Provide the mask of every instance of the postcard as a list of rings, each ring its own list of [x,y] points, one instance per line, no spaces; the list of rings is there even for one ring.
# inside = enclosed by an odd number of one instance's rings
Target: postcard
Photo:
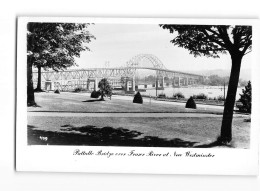
[[[17,27],[17,76],[16,171],[62,172],[129,173],[160,174],[196,174],[219,175],[258,175],[259,105],[259,54],[259,20],[241,19],[185,19],[163,18],[110,18],[58,17],[19,17]]]

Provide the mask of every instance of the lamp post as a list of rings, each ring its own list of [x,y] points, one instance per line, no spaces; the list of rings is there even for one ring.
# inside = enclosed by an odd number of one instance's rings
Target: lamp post
[[[157,97],[157,93],[158,81],[158,75],[156,75],[156,80],[155,84],[156,90],[156,99]]]
[[[225,80],[224,82],[224,103],[225,101]]]

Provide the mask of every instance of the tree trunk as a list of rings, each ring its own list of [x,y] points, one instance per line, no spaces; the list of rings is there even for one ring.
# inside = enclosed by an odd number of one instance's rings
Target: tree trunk
[[[104,94],[102,90],[101,93],[101,100],[104,100]]]
[[[40,92],[42,92],[41,85],[41,69],[42,67],[41,66],[37,66],[38,70],[38,76],[37,89],[36,87],[35,91]]]
[[[231,53],[232,65],[230,77],[228,88],[227,95],[224,106],[224,110],[221,129],[220,141],[223,143],[229,143],[232,139],[232,127],[233,111],[235,103],[236,96],[239,79],[241,63],[242,61],[242,56],[239,54],[241,53],[233,53],[232,55]]]
[[[31,58],[28,58],[27,63],[27,106],[34,106],[36,105],[34,95],[33,81],[32,70],[32,62],[33,62]]]

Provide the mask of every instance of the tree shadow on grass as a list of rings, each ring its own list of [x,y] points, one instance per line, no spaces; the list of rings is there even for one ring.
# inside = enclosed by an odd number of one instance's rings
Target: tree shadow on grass
[[[102,101],[106,101],[103,99],[104,100],[100,99],[93,99],[89,100],[86,100],[81,102],[93,102]]]
[[[218,141],[212,141],[214,142],[204,144],[196,145],[195,144],[194,148],[207,148],[218,147],[222,147],[233,148],[235,147],[231,144],[227,143],[221,143],[221,142],[217,140]]]
[[[33,108],[31,107],[40,108],[42,107],[36,103],[33,105],[28,105],[27,103],[27,107],[30,107]]]
[[[165,139],[153,136],[141,136],[143,133],[122,128],[115,128],[107,126],[102,128],[98,128],[94,126],[89,125],[80,127],[76,127],[69,125],[62,126],[61,131],[48,131],[40,130],[33,126],[28,125],[28,145],[79,145],[102,146],[125,146],[148,147],[192,147],[196,142],[185,141],[178,138],[172,139]]]

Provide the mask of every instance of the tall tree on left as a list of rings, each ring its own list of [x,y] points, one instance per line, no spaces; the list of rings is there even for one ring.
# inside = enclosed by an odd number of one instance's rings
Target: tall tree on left
[[[86,46],[91,40],[96,38],[91,34],[90,34],[87,28],[90,24],[70,23],[49,23],[29,22],[27,25],[27,105],[30,106],[36,105],[34,98],[34,91],[38,91],[42,91],[41,88],[41,69],[51,69],[56,71],[70,67],[74,65],[77,65],[75,61],[75,57],[80,57],[80,53],[83,51],[89,51],[90,49]],[[32,68],[35,67],[38,69],[38,79],[37,88],[34,90],[33,84],[32,73]]]

